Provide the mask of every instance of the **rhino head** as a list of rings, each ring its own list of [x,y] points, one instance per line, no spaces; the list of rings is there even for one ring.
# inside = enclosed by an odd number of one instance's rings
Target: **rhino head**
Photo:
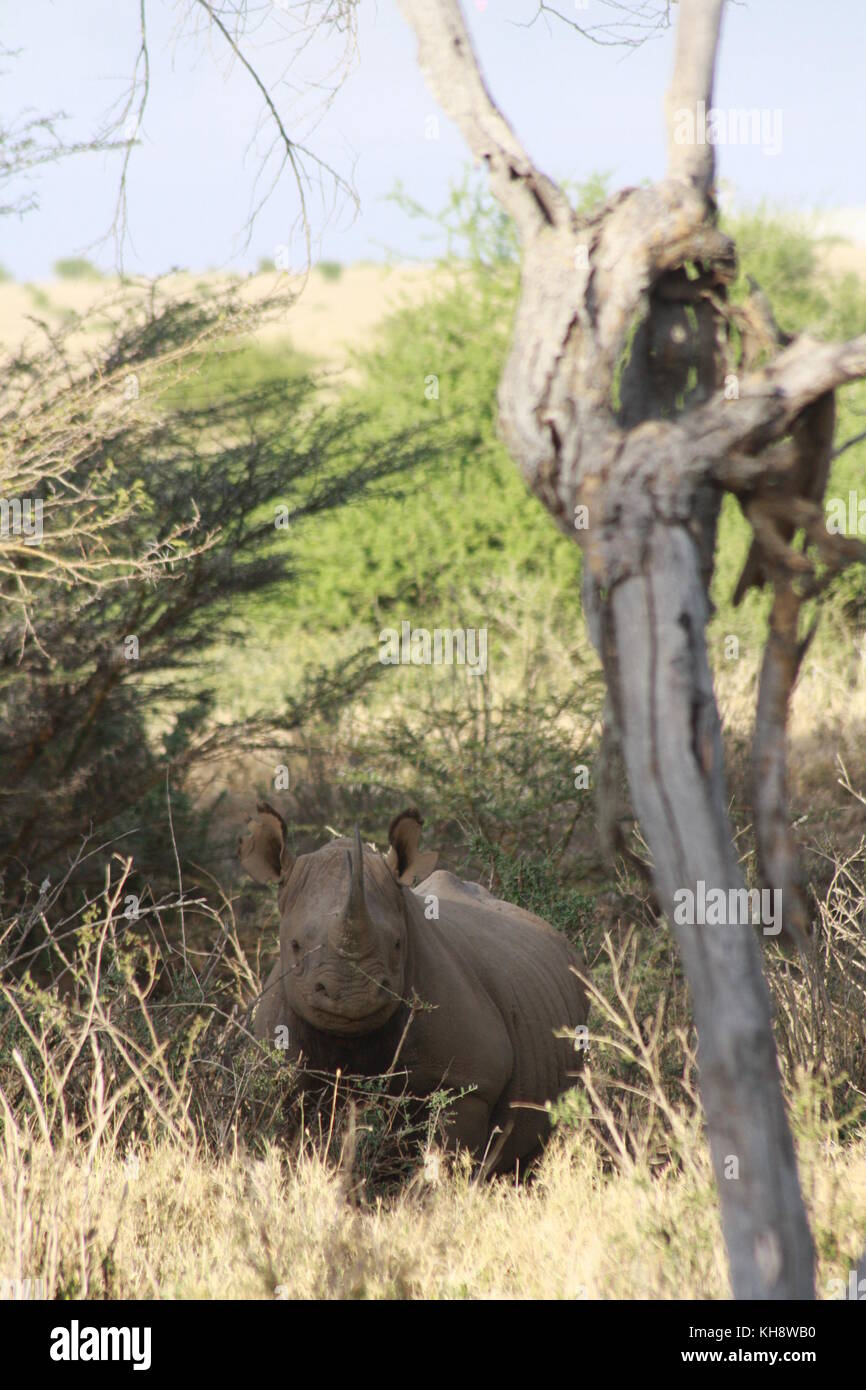
[[[353,838],[339,838],[314,853],[293,857],[289,849],[287,827],[281,815],[266,803],[258,803],[258,816],[237,846],[243,867],[258,881],[279,883],[281,984],[289,1007],[313,1028],[332,1033],[363,1034],[382,1027],[407,997],[407,923],[404,889],[433,870],[437,855],[418,853],[422,819],[413,807],[394,817],[389,828],[390,849],[386,857],[362,843],[357,826]]]

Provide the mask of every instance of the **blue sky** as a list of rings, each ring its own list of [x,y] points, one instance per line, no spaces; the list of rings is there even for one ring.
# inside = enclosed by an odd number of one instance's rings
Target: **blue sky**
[[[291,235],[298,211],[296,190],[286,176],[243,243],[265,136],[256,132],[263,105],[247,73],[230,61],[221,40],[203,30],[194,0],[147,0],[151,63],[151,97],[129,173],[129,220],[132,238],[123,260],[128,270],[155,275],[176,267],[251,269],[279,245],[291,244],[293,264],[302,261],[302,243]],[[801,209],[866,206],[866,162],[861,151],[866,121],[866,0],[752,0],[727,6],[716,99],[721,108],[756,107],[782,114],[782,152],[770,156],[754,145],[721,148],[719,169],[741,200]],[[531,0],[464,0],[488,85],[533,157],[550,175],[577,179],[608,170],[614,187],[663,173],[662,97],[671,72],[672,39],[668,34],[635,51],[597,47],[556,22],[523,27],[537,7]],[[361,0],[360,59],[312,133],[287,85],[273,88],[286,126],[354,183],[361,202],[357,216],[345,200],[334,209],[312,205],[316,256],[344,261],[432,253],[420,227],[386,199],[399,178],[417,200],[437,208],[468,162],[467,150],[454,127],[440,116],[438,139],[424,138],[436,109],[416,65],[414,40],[392,0]],[[87,138],[128,85],[138,45],[137,0],[4,0],[1,41],[19,56],[3,60],[4,120],[24,110],[68,112],[67,138]],[[113,243],[98,244],[111,227],[120,170],[119,156],[87,155],[44,170],[34,185],[41,206],[25,218],[5,218],[0,262],[18,279],[46,279],[58,257],[85,253],[108,271],[115,265]],[[251,0],[262,23],[244,50],[266,79],[277,85],[294,47],[280,5]],[[309,49],[298,73],[305,77],[322,75],[337,53],[327,41]],[[603,15],[598,0],[589,0],[580,21]],[[562,12],[572,12],[575,0],[558,0]]]

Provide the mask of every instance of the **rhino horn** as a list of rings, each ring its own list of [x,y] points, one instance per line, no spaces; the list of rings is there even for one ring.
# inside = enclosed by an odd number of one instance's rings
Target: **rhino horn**
[[[364,892],[364,854],[359,828],[356,823],[355,829],[353,853],[349,855],[350,863],[350,887],[348,901],[338,928],[338,947],[345,954],[360,955],[364,953],[372,926],[367,909]]]

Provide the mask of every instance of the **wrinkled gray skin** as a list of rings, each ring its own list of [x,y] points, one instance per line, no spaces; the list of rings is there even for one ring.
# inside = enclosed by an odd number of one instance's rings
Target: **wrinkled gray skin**
[[[416,1011],[399,1053],[399,1070],[408,1069],[408,1090],[415,1095],[473,1087],[475,1091],[454,1103],[448,1142],[467,1146],[493,1172],[525,1165],[552,1132],[544,1110],[518,1108],[521,1101],[540,1107],[573,1084],[581,1059],[571,1039],[556,1039],[553,1031],[587,1022],[586,992],[570,967],[581,964],[563,937],[538,918],[443,870],[432,873],[414,890],[406,852],[396,867],[359,839],[339,839],[312,854],[280,861],[280,958],[270,974],[253,1020],[256,1037],[277,1042],[279,1027],[288,1029],[290,1058],[303,1056],[308,1069],[372,1075],[388,1071],[409,1019],[408,1001],[415,997],[433,1007]],[[439,921],[424,916],[432,894],[438,899]]]

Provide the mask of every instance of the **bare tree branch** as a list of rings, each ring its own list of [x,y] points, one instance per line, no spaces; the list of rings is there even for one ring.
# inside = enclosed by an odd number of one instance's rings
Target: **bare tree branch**
[[[831,460],[834,461],[849,449],[866,440],[866,431],[863,431],[849,439],[832,451]]]
[[[26,178],[35,169],[71,156],[84,153],[111,152],[124,148],[124,142],[108,138],[67,144],[60,135],[58,127],[67,117],[63,112],[48,115],[32,118],[25,114],[16,122],[9,124],[0,123],[0,188]],[[16,215],[21,216],[38,206],[35,194],[16,196],[10,201],[0,203],[0,216]]]
[[[126,101],[114,125],[114,130],[121,128],[124,136],[125,146],[115,211],[111,231],[114,237],[117,266],[122,267],[124,245],[128,228],[127,180],[132,151],[139,142],[139,133],[142,129],[150,88],[150,62],[147,38],[146,15],[146,0],[139,0],[140,44],[133,71],[132,80]],[[135,109],[134,129],[129,129],[133,109]],[[140,83],[142,94],[135,105]],[[139,68],[143,74],[139,80]]]
[[[711,105],[716,59],[724,0],[680,0],[674,72],[666,100],[666,116],[668,135],[668,173],[670,177],[683,179],[708,192],[714,179],[715,146],[707,141],[706,114]],[[678,118],[681,112],[692,118],[691,127],[692,139],[683,139],[683,126]]]
[[[600,0],[601,4],[621,17],[594,24],[582,24],[545,0],[539,0],[537,12],[523,27],[531,27],[540,19],[554,18],[597,45],[636,48],[670,28],[672,0],[634,0],[630,3],[623,3],[619,0]]]
[[[305,165],[306,160],[332,179],[335,190],[348,196],[357,209],[358,203],[357,196],[349,185],[333,167],[315,154],[306,146],[290,137],[270,91],[253,65],[242,50],[239,42],[226,23],[211,0],[195,0],[196,4],[208,15],[209,19],[252,80],[261,95],[267,112],[277,132],[277,142],[284,152],[271,186],[272,191],[287,163],[291,168],[300,202],[300,219],[303,227],[307,266],[312,262],[312,236],[307,204],[307,191],[310,186],[310,176]],[[323,23],[339,23],[341,17],[351,16],[353,8],[351,0],[327,0]],[[266,198],[253,209],[247,225],[247,245],[256,218]],[[246,4],[242,0],[237,12],[242,18],[246,11]]]
[[[804,407],[835,388],[866,376],[866,334],[842,344],[824,344],[802,335],[762,370],[744,376],[738,385],[739,399],[726,400],[723,390],[704,405],[689,413],[680,426],[686,433],[696,466],[709,452],[715,457],[750,446],[764,445],[784,434]]]
[[[522,238],[531,236],[545,226],[568,225],[572,216],[566,197],[549,179],[537,172],[486,88],[458,0],[443,0],[431,5],[425,0],[400,0],[400,8],[417,35],[419,50],[419,64],[431,88],[445,110],[457,124],[475,156],[487,164],[493,192],[514,221]]]

